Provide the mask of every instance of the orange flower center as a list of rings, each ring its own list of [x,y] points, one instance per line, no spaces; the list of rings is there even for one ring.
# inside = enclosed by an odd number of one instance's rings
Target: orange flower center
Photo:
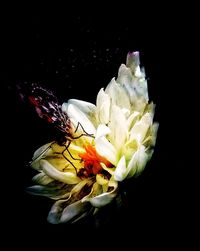
[[[102,171],[102,167],[100,163],[104,163],[107,167],[111,167],[112,165],[109,161],[97,153],[97,152],[94,146],[90,145],[86,145],[88,146],[85,146],[85,153],[80,153],[79,155],[83,161],[84,163],[84,167],[86,171],[88,176],[92,175],[93,174],[95,175],[101,172]]]

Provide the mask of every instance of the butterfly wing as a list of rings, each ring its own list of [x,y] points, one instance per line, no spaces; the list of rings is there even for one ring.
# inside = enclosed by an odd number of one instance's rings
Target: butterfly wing
[[[22,88],[17,88],[20,89],[20,96],[23,100],[27,99],[30,104],[34,107],[36,112],[37,112],[38,116],[44,119],[49,123],[54,125],[57,128],[63,133],[65,134],[69,134],[70,132],[71,125],[70,124],[70,120],[68,116],[65,112],[63,112],[56,96],[49,90],[38,84],[34,83],[30,84],[32,85],[27,85],[25,89],[26,91],[22,90]]]

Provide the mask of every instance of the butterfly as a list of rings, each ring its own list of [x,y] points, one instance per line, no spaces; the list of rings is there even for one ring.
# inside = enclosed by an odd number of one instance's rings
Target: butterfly
[[[34,107],[36,112],[39,117],[45,120],[55,128],[57,129],[57,138],[49,145],[33,158],[31,164],[39,159],[51,148],[53,144],[57,143],[59,145],[64,147],[64,149],[61,153],[66,160],[72,165],[77,173],[76,167],[74,165],[66,156],[64,153],[67,151],[71,158],[75,160],[80,160],[73,157],[69,150],[69,147],[72,141],[83,136],[95,137],[91,134],[88,134],[84,129],[79,121],[74,131],[69,117],[67,113],[63,111],[61,106],[57,98],[53,93],[53,92],[40,85],[36,83],[29,84],[24,87],[18,86],[18,90],[20,97],[23,101],[28,102],[33,107]],[[79,136],[74,136],[80,126],[83,132]]]

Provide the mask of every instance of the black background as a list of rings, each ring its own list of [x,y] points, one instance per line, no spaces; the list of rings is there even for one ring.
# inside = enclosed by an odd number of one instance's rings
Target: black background
[[[5,126],[4,130],[6,139],[2,155],[6,160],[2,167],[2,184],[3,204],[5,225],[7,236],[16,237],[16,243],[23,247],[28,240],[30,245],[39,245],[40,240],[45,245],[56,244],[63,247],[67,246],[74,238],[81,243],[89,245],[91,239],[100,241],[102,246],[109,242],[109,236],[115,236],[115,241],[142,245],[143,243],[154,244],[161,242],[163,246],[172,242],[182,243],[186,241],[196,220],[194,216],[194,183],[193,167],[186,159],[190,147],[186,141],[190,135],[187,124],[190,116],[187,109],[191,106],[188,96],[189,77],[187,73],[189,59],[194,50],[186,40],[194,33],[188,26],[188,22],[183,11],[171,8],[144,12],[143,8],[136,9],[127,6],[126,11],[116,12],[112,11],[107,13],[104,8],[100,13],[92,10],[89,14],[68,8],[63,11],[22,11],[12,13],[8,12],[2,19],[2,33],[1,60],[3,64],[1,76],[6,95],[2,92],[3,108],[3,119]],[[160,123],[156,147],[152,159],[141,176],[128,182],[126,205],[97,231],[89,220],[72,226],[68,225],[53,226],[46,222],[46,217],[51,205],[51,201],[26,194],[24,190],[30,183],[34,172],[27,165],[36,149],[51,139],[51,130],[46,123],[40,120],[35,113],[18,100],[15,89],[16,84],[26,82],[36,82],[44,84],[55,92],[62,102],[72,98],[86,100],[94,103],[99,89],[106,86],[113,76],[117,76],[117,72],[121,63],[125,63],[127,52],[139,49],[141,57],[141,63],[145,68],[147,77],[150,98],[156,105],[155,121]]]

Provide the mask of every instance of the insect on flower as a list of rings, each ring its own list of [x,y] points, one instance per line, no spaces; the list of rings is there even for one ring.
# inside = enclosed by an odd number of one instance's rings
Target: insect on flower
[[[40,158],[51,148],[53,144],[57,144],[64,147],[63,151],[56,154],[62,154],[65,159],[73,166],[77,175],[77,170],[75,166],[65,155],[65,151],[67,151],[71,158],[75,160],[83,161],[80,159],[74,158],[68,149],[72,141],[79,138],[83,136],[94,137],[92,134],[88,134],[84,129],[80,122],[78,122],[76,127],[77,128],[73,129],[70,119],[67,113],[63,111],[61,106],[58,101],[57,97],[54,95],[52,91],[48,90],[42,86],[35,83],[31,83],[30,87],[26,88],[26,94],[23,93],[21,87],[17,87],[20,91],[20,96],[23,100],[27,100],[34,108],[39,117],[45,120],[49,123],[53,125],[57,130],[57,139],[54,141],[39,154],[39,155],[32,159],[32,163],[36,161]],[[80,126],[83,132],[79,135],[75,136],[76,133]]]
[[[143,171],[148,161],[151,159],[156,141],[158,123],[154,121],[154,103],[149,101],[147,82],[144,71],[140,67],[139,52],[132,52],[127,54],[126,64],[121,64],[118,71],[118,76],[111,79],[110,83],[106,87],[99,90],[96,99],[96,104],[81,100],[75,99],[70,99],[61,106],[53,93],[35,83],[28,86],[27,92],[20,93],[22,99],[29,102],[39,116],[45,120],[56,129],[60,136],[54,140],[40,147],[34,152],[31,167],[38,172],[33,178],[34,185],[29,187],[27,191],[32,194],[47,197],[54,201],[47,218],[48,222],[55,224],[70,222],[73,223],[86,216],[91,214],[95,216],[101,208],[115,201],[117,204],[124,189],[120,184],[126,180],[138,175]]]

